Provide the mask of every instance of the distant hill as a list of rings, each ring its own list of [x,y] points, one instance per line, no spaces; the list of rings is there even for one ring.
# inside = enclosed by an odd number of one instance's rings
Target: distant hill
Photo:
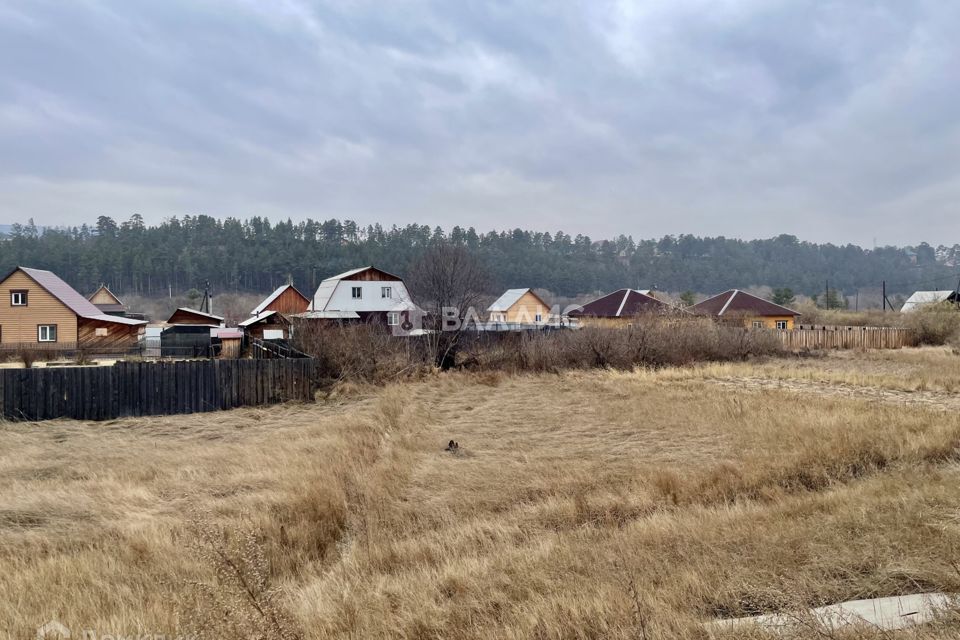
[[[41,233],[25,233],[0,244],[0,271],[20,264],[53,270],[83,292],[107,282],[117,294],[159,295],[199,288],[208,280],[214,292],[252,292],[264,295],[290,278],[303,292],[312,293],[323,278],[357,266],[373,264],[393,273],[406,274],[426,245],[441,240],[463,245],[485,264],[491,276],[490,295],[511,288],[541,288],[561,297],[607,292],[623,287],[656,288],[662,291],[716,293],[731,288],[786,287],[801,295],[820,295],[829,280],[831,292],[850,296],[870,290],[876,294],[885,280],[888,294],[908,294],[917,289],[952,289],[957,285],[960,245],[864,248],[858,246],[810,243],[786,234],[760,241],[686,235],[640,240],[626,235],[598,241],[586,236],[516,230],[482,233],[461,226],[445,230],[419,225],[385,228],[378,224],[362,227],[349,220],[271,222],[263,218],[220,220],[203,215],[169,219],[156,226],[146,226],[138,215],[123,223],[101,216],[95,225],[69,229],[49,228]]]

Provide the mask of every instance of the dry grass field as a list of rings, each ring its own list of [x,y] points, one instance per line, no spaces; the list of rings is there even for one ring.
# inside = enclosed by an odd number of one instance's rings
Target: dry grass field
[[[101,634],[192,634],[213,638],[708,638],[703,621],[870,597],[938,590],[960,592],[960,416],[952,403],[960,381],[960,358],[945,350],[925,349],[621,373],[599,371],[515,376],[446,374],[380,388],[343,387],[314,405],[96,423],[0,424],[0,630],[13,638],[32,638],[38,625],[51,618]],[[960,635],[960,619],[950,614],[936,624],[897,634],[866,628],[827,637],[946,638]],[[762,632],[740,629],[725,637],[763,637]],[[460,442],[459,452],[444,451],[449,439]],[[801,626],[800,637],[826,637]]]

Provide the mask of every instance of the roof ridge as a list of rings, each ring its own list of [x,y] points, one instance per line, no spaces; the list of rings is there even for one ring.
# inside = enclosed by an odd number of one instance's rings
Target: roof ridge
[[[720,316],[724,314],[731,303],[736,296],[739,291],[738,289],[732,289],[732,293],[717,315]]]

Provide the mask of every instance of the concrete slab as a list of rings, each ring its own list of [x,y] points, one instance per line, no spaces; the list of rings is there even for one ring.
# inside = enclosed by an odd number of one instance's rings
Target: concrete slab
[[[758,625],[770,631],[785,631],[807,623],[819,624],[826,630],[833,630],[852,625],[864,625],[885,630],[895,630],[930,622],[939,613],[957,604],[956,597],[943,593],[928,593],[849,601],[817,608],[808,611],[782,614],[772,614],[714,621],[705,625],[708,629],[727,630],[745,625]]]

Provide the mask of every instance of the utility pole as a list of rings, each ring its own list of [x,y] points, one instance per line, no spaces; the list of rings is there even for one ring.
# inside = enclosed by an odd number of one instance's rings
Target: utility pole
[[[825,282],[825,295],[824,302],[825,308],[829,309],[830,307],[829,290],[829,282],[827,279]]]
[[[855,311],[858,312],[859,308],[859,289],[857,289],[855,301]]]
[[[886,285],[885,281],[886,280],[882,281],[882,296],[883,310],[885,313],[886,309],[886,302],[887,298],[886,293]]]

